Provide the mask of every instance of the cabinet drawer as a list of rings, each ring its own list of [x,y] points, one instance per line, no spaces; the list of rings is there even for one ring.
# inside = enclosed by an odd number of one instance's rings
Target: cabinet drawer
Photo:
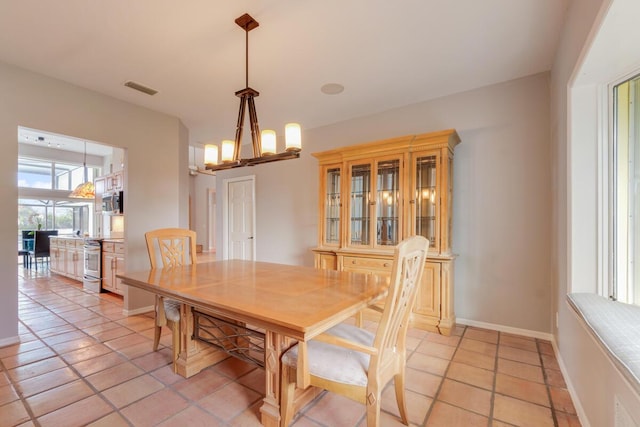
[[[392,260],[388,259],[364,258],[351,256],[344,256],[343,259],[343,268],[346,270],[361,270],[365,269],[376,270],[390,270],[392,268],[393,262]]]
[[[125,250],[125,246],[124,243],[115,243],[115,252],[120,254],[124,254]]]
[[[65,246],[70,249],[81,248],[83,247],[83,242],[82,240],[70,239],[66,239]]]
[[[115,249],[115,243],[113,242],[103,242],[102,248],[103,252],[108,252],[113,253]]]

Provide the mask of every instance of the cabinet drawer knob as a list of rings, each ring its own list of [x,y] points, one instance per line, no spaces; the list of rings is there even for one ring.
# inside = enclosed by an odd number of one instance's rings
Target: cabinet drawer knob
[[[384,267],[388,267],[391,265],[388,263],[384,263],[384,265],[383,263]]]
[[[352,260],[352,264],[356,264],[356,260]]]

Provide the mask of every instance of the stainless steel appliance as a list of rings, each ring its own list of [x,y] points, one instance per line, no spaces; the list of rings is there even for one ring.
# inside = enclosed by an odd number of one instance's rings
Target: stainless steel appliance
[[[84,265],[83,288],[90,291],[99,293],[101,291],[102,269],[102,242],[98,239],[85,239],[84,244]]]
[[[102,212],[114,215],[123,214],[123,191],[118,191],[111,193],[107,193],[102,196]]]

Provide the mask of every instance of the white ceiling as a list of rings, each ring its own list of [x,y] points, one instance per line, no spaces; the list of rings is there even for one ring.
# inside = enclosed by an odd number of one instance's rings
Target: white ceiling
[[[10,63],[161,112],[178,116],[189,129],[191,145],[234,138],[239,99],[233,94],[244,87],[244,32],[233,20],[248,11],[261,25],[249,33],[249,85],[261,93],[255,103],[261,128],[272,128],[281,133],[286,122],[298,121],[307,129],[550,70],[569,0],[346,0],[182,0],[122,0],[94,1],[0,0],[0,61]],[[154,96],[145,95],[122,86],[129,79],[160,91]],[[340,83],[346,87],[340,95],[324,95],[319,88],[326,83]]]

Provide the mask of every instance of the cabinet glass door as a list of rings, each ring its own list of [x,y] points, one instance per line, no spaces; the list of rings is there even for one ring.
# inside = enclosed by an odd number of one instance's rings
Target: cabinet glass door
[[[341,171],[339,167],[329,167],[326,172],[325,193],[325,232],[324,234],[325,244],[336,245],[340,244],[340,211],[341,204],[340,195],[341,187],[340,183],[341,177]]]
[[[438,154],[430,154],[432,155],[418,156],[415,161],[415,215],[414,220],[415,227],[414,234],[423,236],[428,239],[432,248],[436,247],[438,236],[438,208],[440,195],[437,192],[437,174]]]
[[[399,233],[400,192],[399,177],[400,161],[396,159],[392,160],[381,161],[377,163],[376,196],[376,246],[394,246],[398,243]]]
[[[350,225],[350,232],[349,236],[350,244],[355,245],[370,245],[370,209],[369,209],[371,194],[371,164],[361,164],[351,166],[351,185],[349,205]]]

